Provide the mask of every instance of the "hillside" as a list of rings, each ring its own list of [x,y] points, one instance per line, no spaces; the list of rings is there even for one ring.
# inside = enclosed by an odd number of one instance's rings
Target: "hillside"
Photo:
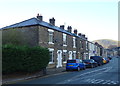
[[[97,42],[105,48],[113,48],[118,46],[118,41],[109,39],[101,39],[99,40],[95,40],[92,42]]]

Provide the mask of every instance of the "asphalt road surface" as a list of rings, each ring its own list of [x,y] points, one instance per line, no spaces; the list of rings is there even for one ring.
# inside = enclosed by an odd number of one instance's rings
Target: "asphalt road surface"
[[[86,70],[74,71],[64,72],[60,74],[56,74],[43,77],[30,80],[28,80],[20,82],[14,83],[17,84],[101,84],[99,85],[103,84],[114,85],[118,85],[120,81],[119,80],[120,77],[118,75],[120,74],[119,69],[119,65],[118,67],[119,60],[117,59],[120,59],[120,58],[113,57],[113,59],[108,63],[101,66],[100,66],[93,68],[87,68]]]

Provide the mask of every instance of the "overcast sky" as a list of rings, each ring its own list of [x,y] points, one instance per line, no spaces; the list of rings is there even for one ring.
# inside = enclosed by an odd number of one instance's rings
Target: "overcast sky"
[[[49,22],[49,18],[50,18],[54,17],[55,19],[56,26],[65,25],[65,29],[66,29],[68,25],[72,26],[73,30],[76,29],[78,30],[78,33],[82,33],[85,34],[89,41],[91,41],[99,39],[109,39],[118,40],[118,0],[0,0],[0,28],[16,23],[29,19],[33,17],[36,17],[37,13],[42,14],[43,18],[44,21]]]

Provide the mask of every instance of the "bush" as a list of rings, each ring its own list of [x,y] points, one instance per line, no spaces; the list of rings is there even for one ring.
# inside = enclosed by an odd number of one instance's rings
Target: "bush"
[[[46,67],[49,61],[49,50],[47,48],[39,47],[41,46],[32,47],[24,46],[20,46],[8,44],[7,45],[3,45],[2,48],[2,70],[3,74],[17,72],[34,72],[42,69]]]

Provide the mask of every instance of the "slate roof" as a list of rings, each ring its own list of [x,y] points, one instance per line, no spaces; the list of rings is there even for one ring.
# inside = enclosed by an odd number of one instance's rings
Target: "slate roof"
[[[38,19],[34,17],[29,19],[15,24],[1,28],[0,29],[1,30],[12,28],[22,27],[31,26],[39,25],[42,26],[55,30],[60,31],[60,32],[68,34],[74,36],[81,38],[85,40],[86,40],[86,39],[73,33],[71,33],[56,26],[54,26],[46,22],[42,21],[41,21]]]

